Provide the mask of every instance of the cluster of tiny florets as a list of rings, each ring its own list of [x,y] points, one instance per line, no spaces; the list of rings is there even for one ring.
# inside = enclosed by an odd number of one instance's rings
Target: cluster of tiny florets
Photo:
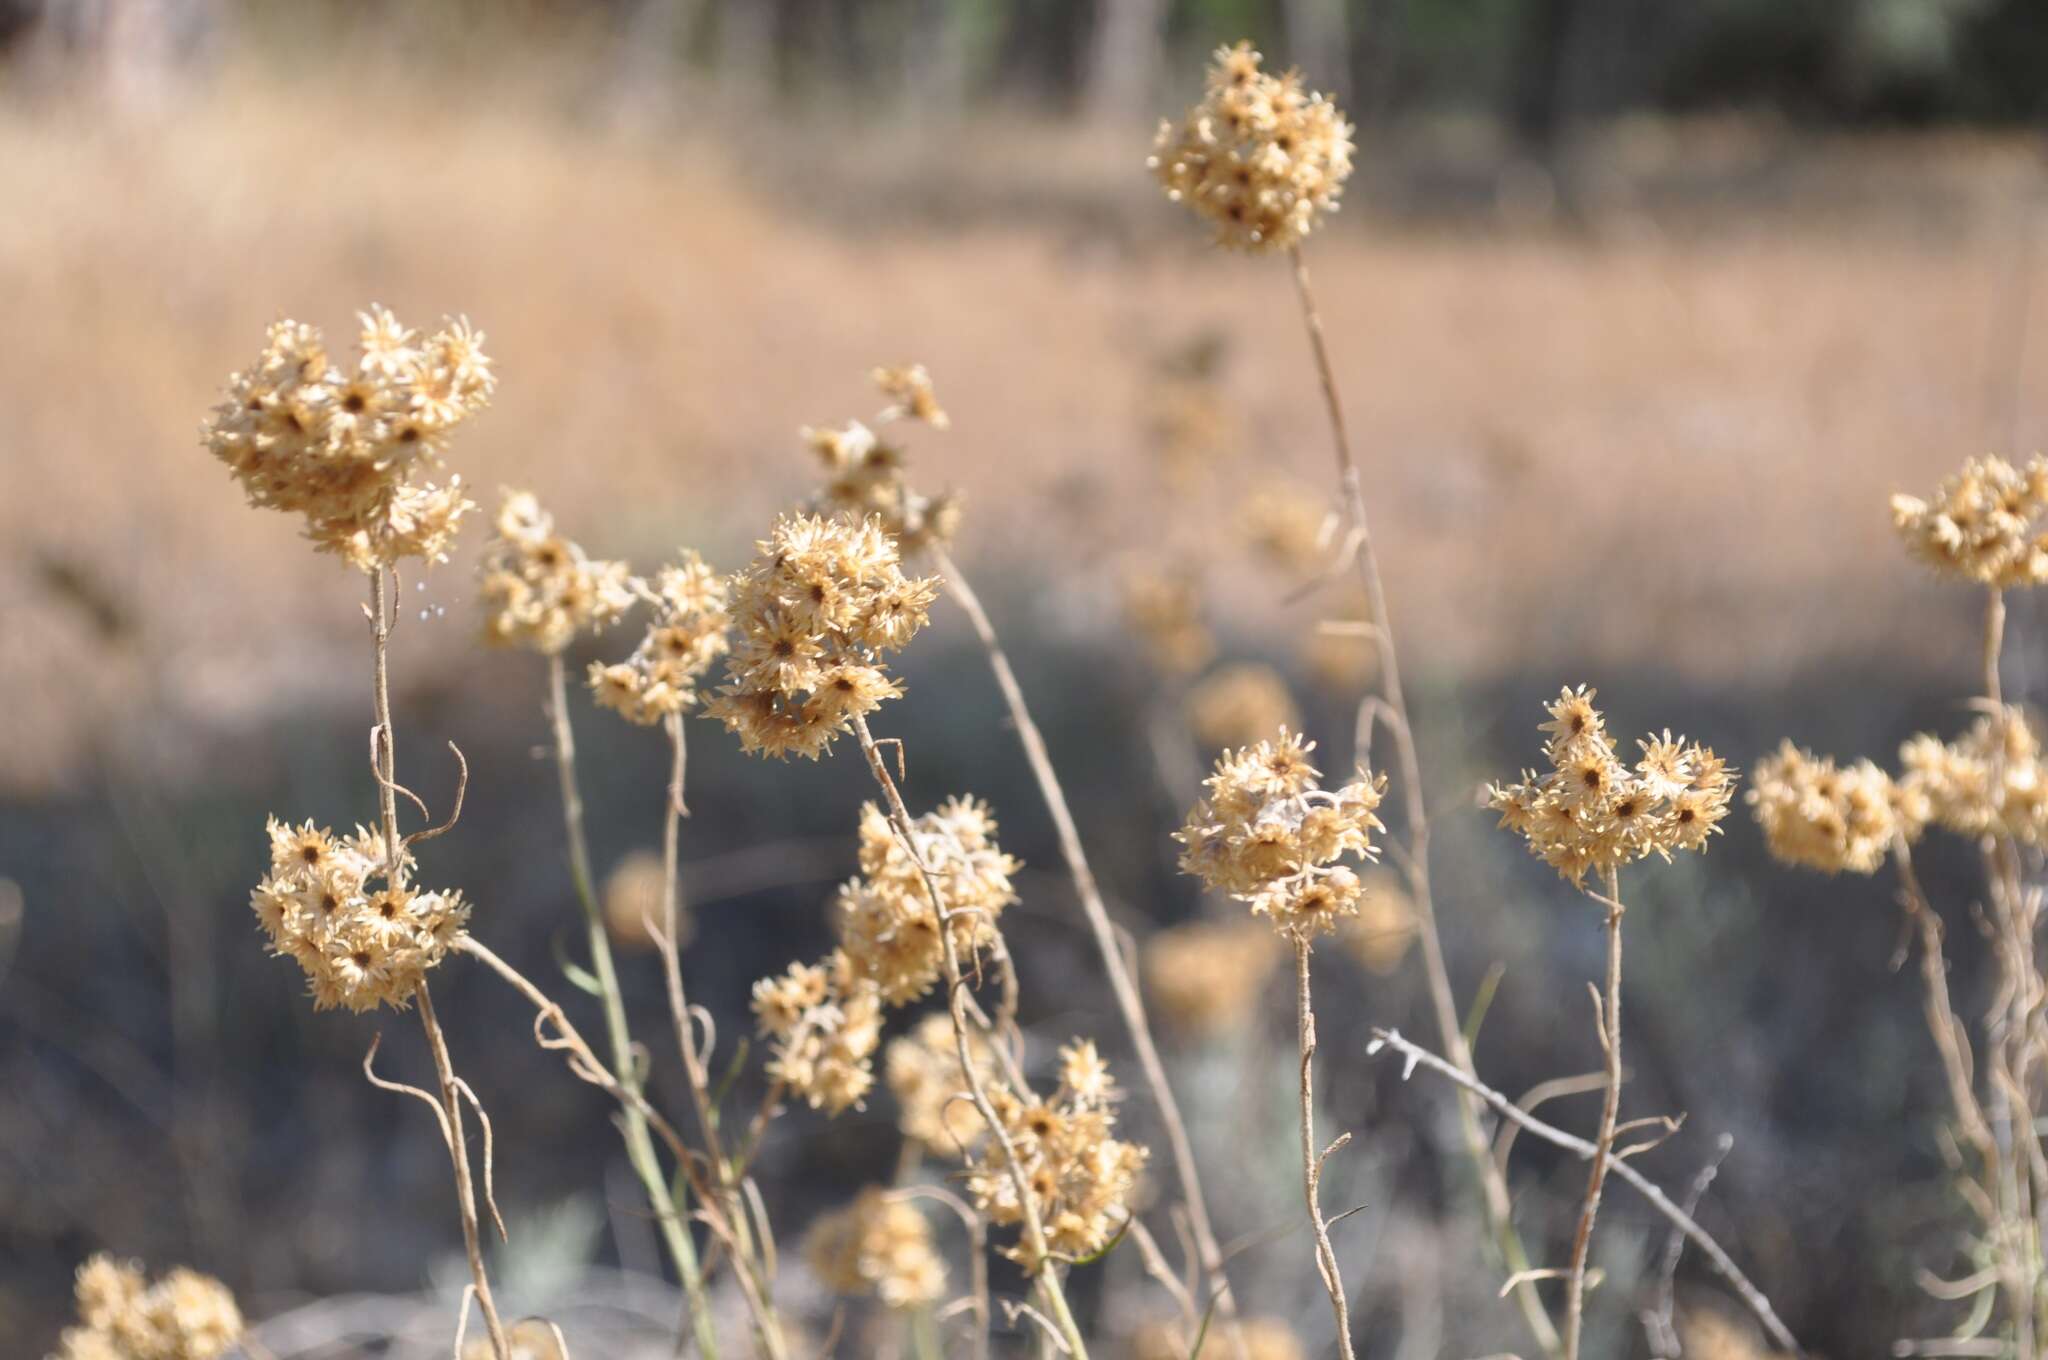
[[[1202,745],[1213,750],[1245,746],[1280,728],[1298,728],[1301,717],[1286,679],[1269,664],[1246,662],[1222,666],[1206,676],[1188,692],[1185,707],[1189,728]]]
[[[1214,226],[1220,245],[1258,252],[1288,248],[1312,231],[1324,215],[1336,211],[1344,182],[1352,170],[1353,129],[1326,95],[1304,91],[1298,71],[1275,77],[1261,69],[1262,56],[1245,41],[1218,51],[1208,75],[1206,97],[1177,124],[1162,120],[1148,164],[1172,200],[1184,203]]]
[[[150,1285],[139,1268],[99,1253],[78,1269],[75,1290],[80,1325],[65,1329],[59,1350],[49,1360],[213,1360],[227,1354],[241,1339],[244,1323],[231,1292],[216,1279],[185,1268],[175,1268]]]
[[[949,1014],[939,1010],[923,1017],[907,1033],[889,1041],[884,1052],[884,1080],[899,1106],[898,1125],[901,1133],[929,1154],[951,1158],[963,1157],[984,1135],[987,1126],[969,1097],[969,1086],[960,1063],[954,1029]],[[977,1079],[985,1086],[996,1079],[996,1066],[986,1040],[980,1032],[969,1029],[969,1048]]]
[[[1922,801],[1923,818],[1963,837],[2006,836],[2028,846],[2048,845],[2048,768],[2043,765],[2041,738],[2024,709],[2008,707],[1977,719],[1963,736],[1946,744],[1930,734],[1917,735],[1902,746],[1900,784]]]
[[[415,480],[418,473],[437,465],[454,428],[487,404],[496,381],[482,347],[482,335],[460,320],[425,339],[379,307],[364,315],[356,361],[345,368],[332,363],[317,328],[289,320],[273,324],[264,350],[252,368],[231,376],[227,395],[205,426],[205,443],[232,471],[253,505],[305,515],[307,535],[320,551],[336,553],[364,571],[384,568],[407,556],[442,561],[461,520],[474,505],[464,497],[459,476],[441,487]]]
[[[1171,1031],[1197,1041],[1238,1031],[1250,1020],[1262,985],[1278,955],[1274,932],[1255,922],[1241,918],[1230,922],[1195,922],[1157,932],[1145,940],[1140,962],[1154,1012]]]
[[[1361,777],[1331,792],[1320,787],[1320,772],[1309,762],[1313,744],[1282,728],[1276,739],[1222,754],[1177,839],[1184,844],[1179,866],[1211,887],[1251,904],[1254,913],[1268,917],[1277,929],[1304,940],[1334,929],[1340,920],[1355,913],[1363,884],[1355,870],[1337,861],[1346,855],[1369,860],[1377,857],[1371,834],[1385,828],[1375,814],[1385,791],[1385,778]]]
[[[1299,487],[1284,484],[1256,491],[1247,502],[1240,518],[1246,543],[1256,557],[1280,573],[1297,578],[1309,578],[1324,570],[1330,555],[1336,520],[1326,500]]]
[[[728,652],[728,584],[693,550],[684,550],[677,564],[660,570],[647,592],[656,613],[644,637],[630,658],[615,664],[592,663],[588,681],[598,703],[635,723],[647,726],[688,710],[699,699],[698,682],[720,656]]]
[[[821,465],[823,481],[816,501],[819,509],[862,519],[873,516],[894,539],[905,557],[950,544],[959,530],[962,510],[959,496],[951,491],[929,496],[912,489],[906,481],[907,458],[901,446],[888,442],[857,419],[840,429],[806,427],[801,433]],[[874,370],[873,377],[892,405],[879,414],[882,423],[914,418],[940,430],[951,424],[936,400],[929,375],[921,364],[903,368]]]
[[[1620,758],[1593,703],[1595,692],[1584,686],[1565,690],[1547,708],[1545,755],[1552,768],[1545,776],[1524,770],[1521,782],[1488,788],[1488,805],[1501,814],[1501,825],[1524,835],[1532,852],[1573,883],[1581,883],[1588,872],[1605,872],[1655,853],[1668,859],[1674,850],[1701,850],[1727,813],[1735,781],[1734,771],[1708,748],[1664,733],[1641,740],[1642,757],[1632,768]]]
[[[740,636],[727,661],[728,682],[705,709],[739,736],[745,751],[780,758],[793,753],[815,759],[853,722],[903,691],[885,672],[882,657],[906,645],[927,620],[937,582],[903,575],[897,545],[879,521],[797,515],[780,517],[752,564],[732,580],[731,609]]]
[[[767,1067],[768,1075],[805,1099],[810,1106],[834,1115],[861,1105],[874,1083],[872,1059],[880,1039],[882,1008],[880,993],[872,981],[856,973],[843,953],[835,950],[817,965],[795,964],[784,974],[755,982],[752,1005],[759,1029],[772,1039],[772,1055]]]
[[[2036,457],[2020,468],[1996,457],[1969,460],[1959,472],[1946,480],[1931,501],[1899,494],[1891,499],[1894,522],[1909,551],[1940,573],[2003,588],[2048,583],[2048,487],[2048,460]]]
[[[878,1187],[868,1187],[843,1208],[820,1215],[806,1235],[805,1257],[824,1285],[837,1294],[852,1296],[875,1295],[892,1310],[926,1307],[943,1297],[946,1280],[945,1266],[933,1247],[929,1225],[921,1211]]]
[[[1128,1201],[1147,1159],[1146,1148],[1114,1138],[1113,1102],[1120,1096],[1093,1042],[1078,1040],[1060,1049],[1061,1084],[1049,1100],[996,1081],[985,1091],[1022,1168],[1050,1254],[1067,1259],[1084,1258],[1101,1251],[1122,1229],[1130,1213]],[[1024,1219],[1009,1161],[995,1140],[987,1140],[967,1164],[967,1185],[978,1208],[995,1225],[1015,1225]],[[1023,1241],[1003,1249],[1003,1253],[1033,1272],[1043,1264]]]
[[[1756,763],[1747,797],[1773,856],[1787,863],[1831,873],[1873,874],[1884,863],[1898,837],[1916,840],[1927,817],[1926,799],[1915,780],[1897,781],[1867,758],[1847,767],[1784,742],[1776,752]]]
[[[1138,566],[1125,573],[1122,584],[1122,599],[1125,618],[1157,668],[1172,675],[1191,676],[1208,663],[1216,653],[1215,639],[1203,618],[1203,602],[1199,580],[1185,569]]]
[[[316,1010],[340,1006],[361,1013],[382,1004],[403,1008],[428,970],[439,964],[464,931],[470,909],[458,891],[424,892],[388,882],[373,888],[372,881],[386,874],[383,836],[359,827],[353,835],[338,836],[309,822],[294,826],[272,818],[267,822],[271,869],[252,893],[252,906],[275,954],[291,956],[306,973]]]
[[[840,888],[836,901],[841,947],[857,971],[875,982],[890,1005],[903,1005],[926,994],[937,982],[944,968],[945,945],[924,876],[928,872],[947,917],[953,947],[963,967],[997,939],[997,918],[1017,899],[1011,878],[1022,866],[996,844],[996,821],[988,805],[972,798],[952,798],[910,824],[924,872],[906,850],[886,815],[871,802],[863,807],[860,829],[860,875]]]
[[[1246,1360],[1304,1360],[1308,1352],[1286,1321],[1272,1317],[1242,1318],[1236,1326]],[[1199,1324],[1193,1329],[1183,1323],[1155,1318],[1141,1325],[1132,1337],[1130,1360],[1185,1360],[1196,1351],[1195,1336],[1199,1334]]]
[[[480,564],[480,598],[486,610],[484,635],[489,642],[550,654],[562,652],[580,633],[599,630],[622,616],[635,602],[635,584],[627,563],[589,558],[580,546],[557,533],[553,520],[531,492],[506,490],[497,517],[497,534],[488,546]]]

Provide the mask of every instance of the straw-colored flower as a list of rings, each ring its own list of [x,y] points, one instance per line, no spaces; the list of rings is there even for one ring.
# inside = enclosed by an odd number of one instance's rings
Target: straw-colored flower
[[[1190,109],[1179,124],[1163,120],[1148,164],[1172,200],[1183,203],[1214,226],[1218,243],[1249,252],[1293,247],[1335,209],[1352,166],[1353,128],[1325,95],[1305,91],[1297,71],[1276,77],[1261,70],[1261,55],[1242,42],[1216,52],[1204,101]]]
[[[1226,923],[1196,922],[1157,932],[1143,941],[1141,958],[1144,980],[1156,1014],[1169,1029],[1199,1041],[1239,1031],[1248,1022],[1263,983],[1278,955],[1274,933],[1259,924],[1241,919]]]
[[[884,1080],[899,1106],[898,1122],[901,1133],[937,1157],[960,1158],[984,1136],[986,1126],[970,1097],[959,1059],[951,1017],[943,1011],[926,1014],[906,1035],[890,1040],[884,1052]],[[996,1066],[986,1040],[978,1030],[969,1030],[969,1047],[979,1079],[985,1084],[996,1079]]]
[[[1066,1259],[1084,1258],[1100,1251],[1121,1231],[1129,1215],[1128,1200],[1149,1155],[1144,1147],[1114,1138],[1113,1104],[1120,1096],[1092,1044],[1078,1039],[1061,1049],[1061,1083],[1049,1099],[999,1081],[987,1085],[986,1094],[1016,1153],[1051,1254]],[[995,1140],[989,1139],[968,1159],[967,1188],[980,1211],[997,1226],[1018,1224],[1024,1216],[1010,1165]],[[1022,1241],[1001,1250],[1033,1273],[1043,1264]]]
[[[591,664],[587,678],[597,702],[635,723],[647,726],[684,712],[698,703],[698,681],[729,648],[728,583],[714,572],[695,551],[685,549],[675,565],[663,568],[646,593],[656,612],[636,650],[624,662]]]
[[[946,1280],[945,1266],[933,1247],[928,1221],[914,1205],[893,1197],[881,1187],[868,1187],[843,1208],[820,1215],[803,1242],[805,1258],[828,1289],[845,1296],[875,1295],[890,1309],[926,1307],[943,1297]]]
[[[855,971],[877,984],[889,1005],[902,1005],[927,993],[936,984],[944,968],[944,942],[924,879],[881,810],[871,802],[863,806],[860,830],[860,875],[841,888],[836,899],[841,947]],[[953,944],[963,968],[997,939],[997,922],[1004,909],[1017,900],[1011,878],[1022,866],[996,844],[996,822],[986,803],[955,797],[911,823],[915,842],[950,922]]]
[[[880,1039],[882,1004],[878,988],[852,968],[844,953],[836,950],[817,965],[794,964],[785,974],[755,982],[752,1003],[759,1029],[773,1041],[767,1072],[815,1107],[833,1115],[861,1106],[873,1085],[872,1058]]]
[[[443,561],[461,519],[475,506],[464,497],[459,476],[440,487],[416,479],[438,464],[454,429],[487,403],[496,383],[478,331],[458,320],[428,338],[404,327],[385,309],[374,307],[364,315],[356,360],[346,368],[332,363],[317,328],[289,320],[273,324],[264,350],[250,369],[231,376],[226,397],[204,426],[205,445],[230,468],[253,505],[304,515],[307,536],[320,551],[336,553],[363,571],[382,569],[408,556]]]
[[[489,642],[553,655],[562,651],[581,633],[598,631],[622,616],[635,603],[637,585],[626,563],[589,558],[579,545],[556,532],[554,522],[532,493],[507,489],[503,494],[497,518],[497,532],[481,559],[479,594],[486,611],[484,633]]]
[[[1198,741],[1211,750],[1248,745],[1279,728],[1300,726],[1300,715],[1286,681],[1273,667],[1260,663],[1239,663],[1223,666],[1203,678],[1188,694],[1186,705],[1189,725]]]
[[[1282,1319],[1270,1317],[1253,1317],[1240,1320],[1239,1330],[1248,1360],[1305,1360],[1307,1351],[1290,1326]],[[1193,1351],[1193,1333],[1182,1323],[1156,1318],[1142,1325],[1132,1337],[1131,1360],[1186,1360]]]
[[[904,576],[898,546],[879,521],[798,515],[779,517],[751,565],[732,580],[731,609],[741,639],[727,658],[727,682],[705,709],[739,736],[745,751],[780,758],[793,753],[815,759],[858,718],[903,692],[885,671],[883,656],[904,646],[925,623],[938,586],[934,580]]]
[[[1884,863],[1899,835],[1916,841],[1927,818],[1926,799],[1916,788],[1900,784],[1867,758],[1845,767],[1784,741],[1776,753],[1756,763],[1747,797],[1773,856],[1785,862],[1830,873],[1872,874]]]
[[[1371,833],[1385,829],[1375,814],[1385,791],[1385,778],[1360,777],[1336,790],[1324,790],[1309,757],[1314,745],[1283,728],[1276,738],[1221,755],[1205,785],[1208,794],[1195,804],[1177,838],[1185,846],[1179,866],[1212,888],[1246,902],[1281,931],[1304,940],[1337,928],[1339,921],[1356,913],[1363,884],[1356,870],[1339,862],[1345,855],[1368,861],[1377,857]]]
[[[1202,598],[1198,580],[1187,570],[1138,566],[1127,573],[1122,584],[1125,617],[1144,644],[1156,667],[1170,674],[1185,676],[1198,672],[1215,654],[1215,639],[1202,618]]]
[[[1979,717],[1962,737],[1945,745],[1929,733],[1916,736],[1901,746],[1901,797],[1912,800],[1918,817],[1968,838],[2002,834],[2029,846],[2048,845],[2048,766],[2044,766],[2041,739],[2026,711],[2006,706],[1998,714]]]
[[[1342,931],[1342,940],[1363,966],[1376,976],[1389,976],[1397,970],[1418,935],[1419,921],[1416,907],[1401,876],[1382,867],[1362,874],[1363,886],[1358,913]]]
[[[1946,480],[1931,500],[1896,494],[1892,501],[1894,523],[1910,552],[1940,573],[2002,588],[2035,585],[2048,580],[2048,483],[2048,461],[2036,456],[2021,469],[1997,457],[1969,460],[1959,472]]]
[[[136,1265],[120,1263],[103,1253],[90,1258],[77,1271],[76,1291],[79,1325],[66,1329],[53,1360],[213,1360],[227,1354],[241,1339],[244,1323],[231,1292],[216,1279],[182,1267],[171,1270],[151,1285]]]
[[[667,888],[667,875],[662,854],[644,849],[626,853],[606,876],[600,893],[607,928],[614,941],[629,948],[642,949],[653,948],[654,938],[649,932],[649,924],[658,929],[662,926]],[[694,927],[683,902],[678,901],[678,949],[687,943]]]
[[[938,403],[929,372],[923,364],[915,363],[899,367],[877,367],[871,372],[874,381],[892,405],[881,414],[882,420],[915,419],[942,430],[949,427],[950,419]]]
[[[353,835],[339,837],[308,822],[295,826],[271,818],[267,824],[271,855],[270,871],[251,894],[252,906],[275,954],[292,957],[306,974],[316,1010],[341,1006],[360,1013],[383,1005],[405,1008],[428,969],[437,966],[464,932],[470,909],[459,891],[438,892],[371,884],[386,871],[383,836],[359,827]]]
[[[1530,851],[1576,885],[1590,872],[1604,872],[1655,853],[1668,859],[1675,850],[1702,850],[1727,813],[1735,781],[1734,771],[1710,749],[1664,733],[1641,740],[1642,758],[1631,768],[1618,754],[1593,703],[1595,692],[1584,686],[1564,690],[1548,708],[1545,754],[1553,769],[1543,777],[1525,770],[1521,782],[1488,787],[1488,805],[1501,814],[1501,824],[1526,837]]]

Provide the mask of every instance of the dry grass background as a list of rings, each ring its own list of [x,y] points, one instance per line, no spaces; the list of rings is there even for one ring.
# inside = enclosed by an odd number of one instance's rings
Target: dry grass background
[[[138,676],[106,664],[96,638],[110,606],[133,627],[149,682],[179,714],[233,724],[289,708],[330,681],[333,603],[351,587],[275,522],[252,523],[195,445],[197,418],[264,322],[283,313],[339,325],[367,297],[414,316],[464,310],[486,328],[507,380],[498,407],[465,447],[460,470],[479,487],[531,482],[600,550],[660,551],[681,530],[725,557],[806,475],[794,427],[864,408],[868,364],[913,355],[933,366],[957,430],[921,450],[921,475],[971,496],[970,555],[1017,563],[1106,624],[1104,587],[1126,553],[1204,554],[1219,511],[1269,477],[1325,483],[1325,439],[1300,380],[1303,341],[1271,269],[1197,248],[1141,176],[1145,128],[1090,133],[996,120],[841,131],[741,118],[623,135],[517,74],[429,88],[403,74],[326,76],[230,67],[125,115],[62,97],[11,108],[0,122],[0,312],[0,436],[10,492],[0,504],[0,589],[12,635],[0,668],[0,705],[40,716],[14,739],[5,779],[19,789],[60,777]],[[1373,174],[1313,255],[1410,651],[1445,671],[1571,658],[1578,672],[1655,655],[1709,677],[1785,669],[1828,651],[1884,646],[1942,656],[1950,639],[1899,639],[1894,598],[1920,588],[1889,546],[1881,507],[1890,488],[1928,484],[1964,450],[2003,444],[1999,382],[2018,315],[2048,303],[2016,241],[2034,174],[2028,147],[1965,139],[1799,156],[1710,128],[1666,146],[1640,133],[1615,139],[1618,188],[1585,231],[1504,229],[1496,220],[1427,231],[1375,211]],[[1160,356],[1218,336],[1236,454],[1195,498],[1163,495],[1144,433]],[[445,665],[465,664],[467,573],[436,576]],[[1705,184],[1703,212],[1661,212],[1639,190],[1656,181]],[[1217,574],[1222,599],[1252,604],[1272,587]],[[2039,429],[2041,407],[2022,389],[2019,447]]]

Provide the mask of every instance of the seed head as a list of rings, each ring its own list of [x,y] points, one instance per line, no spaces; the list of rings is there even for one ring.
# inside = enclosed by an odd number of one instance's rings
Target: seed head
[[[2037,456],[2020,469],[1997,457],[1972,459],[1942,484],[1932,501],[1904,495],[1891,498],[1894,523],[1909,552],[1940,574],[2003,588],[2036,585],[2048,579],[2048,461]]]
[[[951,1019],[944,1011],[925,1015],[907,1034],[889,1041],[884,1053],[885,1082],[899,1104],[899,1131],[934,1156],[960,1158],[981,1139],[986,1127],[968,1092],[958,1056]],[[969,1047],[977,1074],[984,1086],[996,1079],[996,1067],[985,1038],[977,1031],[969,1031]]]
[[[1845,768],[1785,741],[1774,754],[1756,763],[1747,797],[1771,853],[1781,861],[1830,873],[1873,874],[1884,862],[1898,836],[1917,841],[1926,820],[1925,798],[1914,794],[1867,758]]]
[[[1930,734],[1919,734],[1901,746],[1900,799],[1907,815],[1935,823],[1956,834],[1974,839],[1989,835],[2009,836],[2027,846],[2048,845],[2048,766],[2044,766],[2040,738],[2026,710],[2010,707],[1978,718],[1964,735],[1946,745]]]
[[[1304,91],[1297,71],[1275,77],[1261,70],[1262,58],[1246,41],[1217,51],[1203,102],[1189,109],[1180,124],[1162,120],[1148,165],[1169,196],[1212,224],[1219,245],[1258,252],[1291,248],[1337,208],[1343,185],[1352,170],[1353,130],[1327,96]]]
[[[806,1236],[803,1253],[825,1286],[837,1294],[855,1297],[874,1294],[890,1309],[922,1308],[938,1301],[945,1291],[945,1267],[933,1247],[928,1222],[914,1205],[892,1197],[882,1187],[868,1187],[845,1207],[819,1216]]]
[[[231,1292],[216,1279],[182,1267],[170,1271],[150,1285],[137,1265],[118,1262],[103,1252],[87,1260],[77,1271],[76,1291],[79,1325],[66,1329],[54,1360],[214,1360],[227,1354],[241,1340],[244,1323]]]
[[[699,698],[698,681],[729,648],[728,585],[692,550],[685,549],[676,565],[663,568],[650,588],[641,587],[655,610],[648,629],[637,649],[625,661],[609,665],[592,663],[588,682],[599,704],[638,724],[649,725],[693,707]]]
[[[497,518],[497,534],[487,546],[480,565],[480,598],[486,609],[484,634],[492,644],[520,647],[549,656],[563,651],[581,633],[598,631],[619,618],[634,605],[637,583],[624,562],[591,559],[578,544],[556,533],[553,520],[530,491],[504,490]]]

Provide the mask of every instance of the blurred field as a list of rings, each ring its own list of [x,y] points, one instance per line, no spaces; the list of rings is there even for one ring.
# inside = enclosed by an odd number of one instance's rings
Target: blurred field
[[[415,319],[462,311],[488,333],[504,384],[451,463],[480,493],[529,485],[591,550],[648,564],[685,542],[728,566],[811,477],[796,429],[871,413],[870,365],[916,358],[931,366],[954,428],[914,441],[917,478],[967,493],[962,554],[1000,615],[1126,923],[1167,924],[1199,911],[1164,838],[1196,760],[1119,607],[1127,573],[1164,566],[1194,573],[1225,657],[1285,656],[1331,601],[1251,562],[1239,528],[1251,492],[1330,483],[1326,436],[1284,267],[1206,251],[1142,173],[1148,135],[987,110],[955,120],[767,113],[706,87],[666,113],[627,109],[520,65],[419,72],[304,55],[301,70],[233,61],[123,102],[47,91],[0,103],[0,542],[1,873],[24,889],[28,926],[1,911],[0,1336],[52,1333],[75,1260],[102,1243],[214,1267],[297,1341],[346,1334],[345,1314],[445,1354],[439,1313],[354,1296],[456,1281],[441,1150],[358,1079],[369,1024],[310,1014],[245,919],[261,814],[273,806],[343,823],[367,803],[357,577],[306,552],[282,516],[254,515],[196,442],[204,411],[280,314],[321,323],[337,341],[372,299]],[[1419,673],[1432,799],[1453,812],[1527,745],[1539,697],[1583,677],[1615,696],[1618,728],[1683,721],[1744,765],[1786,731],[1879,755],[1917,726],[1952,726],[1971,673],[1971,609],[1925,584],[1892,542],[1887,495],[1929,486],[1969,452],[2034,448],[2048,415],[2036,378],[2048,349],[2039,146],[1987,135],[1799,138],[1766,122],[1624,123],[1586,134],[1567,191],[1455,123],[1367,147],[1342,220],[1310,248],[1409,666]],[[1939,1098],[1910,978],[1887,974],[1887,889],[1787,876],[1734,820],[1726,849],[1647,895],[1631,1104],[1692,1110],[1698,1136],[1645,1164],[1675,1186],[1723,1128],[1739,1140],[1707,1215],[1808,1337],[1846,1357],[1927,1324],[1911,1270],[1955,1266],[1932,1129]],[[1443,1098],[1357,1053],[1366,1023],[1417,1023],[1417,985],[1332,959],[1327,1119],[1362,1132],[1331,1201],[1371,1206],[1351,1228],[1374,1355],[1508,1344],[1513,1324],[1481,1269]],[[402,758],[437,809],[453,781],[435,750],[454,737],[480,774],[464,826],[433,853],[489,909],[484,934],[538,975],[567,916],[532,660],[478,648],[468,556],[407,586],[398,646]],[[500,1184],[523,1243],[509,1290],[537,1308],[583,1302],[624,1338],[672,1305],[626,1181],[595,1182],[605,1114],[524,1043],[525,1017],[481,981],[450,981],[459,1055],[500,1117]],[[765,770],[695,723],[685,889],[703,910],[691,987],[736,1035],[749,982],[822,939],[825,885],[850,870],[857,762]],[[915,798],[970,787],[995,799],[1028,874],[1020,959],[1034,1040],[1114,1026],[1042,816],[957,617],[906,663]],[[1597,961],[1593,923],[1479,816],[1447,816],[1438,846],[1447,944],[1462,997],[1497,959],[1510,966],[1480,1057],[1503,1087],[1591,1065],[1591,1036],[1557,1019]],[[1255,1032],[1173,1054],[1231,1230],[1255,1243],[1291,1207],[1285,998]],[[769,1155],[774,1211],[792,1225],[890,1158],[887,1112],[802,1125]],[[579,709],[599,871],[651,840],[662,768],[648,744]],[[1324,1323],[1302,1240],[1278,1240],[1243,1265],[1275,1311]],[[1518,1151],[1526,1223],[1567,1228],[1578,1168]],[[1602,1220],[1617,1294],[1662,1245],[1655,1220],[1623,1207]],[[2009,684],[2024,693],[2048,663],[2039,606],[2015,602]],[[1088,1303],[1113,1335],[1132,1330],[1139,1273],[1126,1252]],[[1348,750],[1349,698],[1305,699],[1327,751]],[[1180,446],[1159,436],[1192,398],[1203,419]],[[625,1269],[586,1297],[590,1260]],[[660,1030],[651,972],[633,1000]]]
[[[1142,127],[1104,134],[981,120],[959,132],[713,123],[612,136],[521,80],[427,89],[393,75],[293,81],[233,68],[164,104],[110,120],[62,100],[14,108],[0,123],[0,167],[15,207],[0,225],[0,424],[9,470],[4,591],[16,643],[0,663],[0,703],[41,716],[14,739],[5,780],[19,789],[62,779],[110,713],[132,705],[139,676],[103,660],[100,632],[132,631],[151,692],[200,724],[247,721],[334,681],[324,659],[355,648],[325,626],[348,582],[299,550],[283,522],[252,522],[194,444],[197,420],[270,319],[284,313],[340,328],[371,298],[413,315],[465,311],[489,332],[507,382],[458,469],[475,485],[533,484],[600,550],[650,552],[684,535],[727,557],[807,473],[794,430],[863,410],[870,363],[917,356],[936,372],[957,432],[920,450],[922,476],[963,488],[976,512],[970,550],[1063,590],[1086,617],[1129,556],[1204,557],[1224,602],[1251,603],[1272,587],[1238,580],[1204,539],[1246,489],[1283,477],[1322,487],[1327,459],[1283,270],[1203,251],[1144,183]],[[1391,148],[1313,258],[1371,480],[1402,628],[1425,665],[1460,671],[1515,662],[1664,660],[1697,673],[1739,675],[1848,647],[1939,655],[1940,640],[1899,637],[1897,595],[1918,588],[1886,549],[1885,494],[1927,482],[1966,448],[2032,447],[2043,413],[2013,354],[2042,306],[2048,254],[2022,248],[2038,186],[2031,147],[1955,138],[1839,152],[1712,128],[1615,138],[1643,170],[1607,186],[1582,230],[1465,214],[1437,226]],[[1148,439],[1162,359],[1211,340],[1221,348],[1222,450],[1193,495],[1166,495]],[[460,616],[466,572],[437,573],[432,595]],[[433,628],[453,656],[463,627]]]

